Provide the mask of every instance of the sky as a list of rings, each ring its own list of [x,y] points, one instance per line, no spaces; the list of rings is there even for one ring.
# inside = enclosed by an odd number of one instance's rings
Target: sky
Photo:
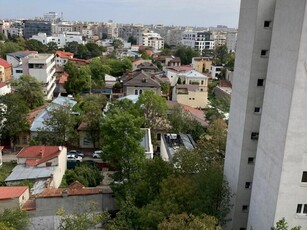
[[[0,19],[25,19],[37,17],[41,17],[46,13],[50,11],[57,12],[59,16],[63,11],[64,20],[73,21],[83,21],[106,22],[110,20],[119,23],[131,23],[154,24],[192,26],[206,27],[220,25],[225,25],[229,27],[237,28],[239,15],[240,0],[54,0],[50,1],[44,0],[1,0],[0,13]]]

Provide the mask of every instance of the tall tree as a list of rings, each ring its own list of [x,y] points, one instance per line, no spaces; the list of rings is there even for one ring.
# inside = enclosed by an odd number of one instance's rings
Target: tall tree
[[[175,55],[181,58],[181,64],[185,65],[193,63],[192,62],[192,58],[200,55],[198,51],[196,51],[190,47],[183,46],[179,46],[176,50]]]
[[[228,49],[226,45],[220,45],[222,46],[218,46],[214,49],[213,56],[213,61],[215,65],[226,65],[228,57]]]
[[[286,218],[282,218],[282,219],[277,222],[276,222],[275,226],[270,229],[273,230],[301,230],[301,228],[302,227],[298,226],[291,228],[288,227],[288,224],[285,219]]]
[[[123,42],[119,39],[114,39],[113,42],[114,49],[121,49],[123,46]]]
[[[56,106],[48,110],[48,118],[42,123],[46,126],[39,131],[36,137],[36,139],[40,144],[49,145],[67,146],[68,143],[72,144],[76,144],[76,135],[75,127],[76,123],[75,116],[71,114],[71,105],[67,105],[63,107],[58,107]]]
[[[86,89],[90,89],[90,84],[91,72],[88,66],[85,66],[78,68],[75,63],[71,62],[69,62],[64,66],[64,70],[69,74],[68,81],[65,82],[64,87],[69,94],[77,95],[79,94]]]
[[[21,96],[17,94],[7,94],[1,97],[0,112],[0,121],[2,121],[0,126],[1,130],[2,137],[5,136],[9,138],[13,144],[13,148],[17,142],[17,138],[19,133],[25,131],[29,129],[29,125],[27,121],[27,114],[29,110],[29,109]]]
[[[58,46],[56,42],[49,42],[47,45],[47,52],[50,53],[54,53],[58,50]]]
[[[33,109],[44,104],[45,103],[43,91],[43,84],[40,82],[35,78],[29,75],[24,75],[19,78],[20,79],[14,80],[11,83],[12,87],[13,86],[15,93],[19,94],[25,101],[27,105],[30,109]]]
[[[104,118],[102,126],[103,144],[103,153],[109,161],[111,165],[118,169],[121,169],[119,173],[120,179],[128,179],[133,171],[136,170],[140,162],[141,162],[145,159],[145,155],[144,150],[140,145],[140,141],[144,134],[140,128],[142,123],[142,119],[135,117],[127,112],[118,109],[115,110]]]
[[[101,146],[101,132],[102,130],[101,126],[102,118],[102,111],[106,104],[107,100],[107,98],[103,95],[95,95],[90,94],[88,95],[82,96],[80,106],[83,111],[83,121],[86,125],[88,138],[92,141],[94,149]]]
[[[128,38],[128,42],[132,43],[130,44],[132,45],[136,45],[137,43],[137,38],[136,38],[132,36],[131,36]]]
[[[168,122],[166,118],[167,106],[165,99],[156,94],[152,91],[147,90],[142,94],[140,95],[138,100],[136,104],[137,105],[144,116],[145,120],[144,125],[147,128],[151,128],[153,133],[156,134],[159,129],[164,128],[168,125]]]
[[[91,71],[91,82],[92,88],[101,88],[104,86],[105,82],[105,74],[109,74],[111,70],[109,66],[105,64],[104,65],[100,59],[101,58],[94,58],[89,65],[89,67]]]
[[[200,138],[197,143],[197,149],[207,160],[207,161],[212,163],[213,164],[217,164],[222,166],[225,155],[226,142],[227,134],[227,125],[223,119],[215,119],[209,126],[207,132],[203,134]]]

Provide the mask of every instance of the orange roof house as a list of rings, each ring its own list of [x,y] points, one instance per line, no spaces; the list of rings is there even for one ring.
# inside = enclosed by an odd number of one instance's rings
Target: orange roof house
[[[1,58],[0,59],[0,82],[4,82],[8,81],[12,79],[12,65],[5,60]]]
[[[29,187],[27,186],[13,186],[11,187],[7,186],[3,186],[1,187],[0,188],[0,211],[3,211],[4,209],[11,208],[22,207],[29,198]]]

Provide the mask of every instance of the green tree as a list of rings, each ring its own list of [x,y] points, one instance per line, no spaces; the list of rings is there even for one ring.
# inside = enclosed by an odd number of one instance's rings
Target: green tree
[[[95,210],[97,205],[95,202],[92,202],[88,203],[80,204],[78,210],[74,210],[73,213],[68,213],[63,209],[59,209],[56,214],[60,217],[60,224],[59,229],[62,230],[75,230],[94,229],[96,225],[103,223],[106,223],[109,219],[109,214],[106,212],[101,212],[99,213],[95,212]]]
[[[106,104],[107,100],[107,98],[103,95],[94,95],[88,94],[90,95],[86,95],[81,98],[81,104],[80,106],[83,111],[83,119],[82,119],[86,124],[87,134],[89,139],[92,141],[94,149],[101,146],[101,134],[102,130],[101,127],[102,115],[102,111]]]
[[[181,63],[183,65],[191,64],[192,62],[192,58],[200,55],[198,51],[196,51],[190,47],[183,46],[178,46],[175,52],[175,55],[178,57],[180,57]]]
[[[130,44],[132,45],[136,45],[137,43],[137,39],[135,37],[131,36],[128,38],[128,42],[132,43]]]
[[[11,141],[12,144],[13,142],[13,148],[15,148],[15,144],[17,143],[17,138],[19,133],[25,131],[29,129],[29,125],[27,121],[27,114],[29,110],[25,102],[21,97],[20,95],[13,93],[15,94],[7,94],[1,97],[1,101],[0,108],[0,119],[2,122],[0,126],[1,130],[2,137],[8,137]]]
[[[6,41],[8,39],[5,35],[4,33],[0,32],[0,40],[2,41]]]
[[[270,229],[273,230],[299,230],[302,228],[299,226],[294,227],[290,229],[289,229],[288,225],[284,217],[282,219],[275,223],[277,224],[275,226]]]
[[[76,181],[78,181],[86,187],[95,187],[99,185],[103,179],[100,172],[97,167],[88,165],[85,161],[84,163],[81,163],[81,165],[74,168],[75,169],[70,169],[66,171],[64,176],[63,179],[61,187],[66,187],[72,183]]]
[[[114,39],[112,44],[114,47],[114,49],[121,49],[123,46],[123,42],[119,39]]]
[[[106,48],[104,47],[99,46],[95,43],[91,42],[89,44],[88,42],[85,46],[90,53],[90,58],[98,57],[102,55],[102,52],[106,51]]]
[[[33,51],[37,51],[39,53],[46,53],[47,51],[47,46],[43,44],[43,43],[39,41],[34,39],[29,39],[31,40],[26,41],[26,48],[29,50]]]
[[[45,103],[43,91],[43,84],[40,82],[35,78],[29,75],[22,75],[19,79],[15,80],[12,81],[11,84],[14,89],[15,93],[19,94],[25,101],[27,105],[30,109],[33,109],[44,104]]]
[[[64,71],[68,73],[69,74],[68,81],[65,82],[64,87],[69,94],[77,95],[79,94],[86,89],[89,89],[90,87],[91,72],[89,67],[87,66],[83,66],[79,68],[77,67],[75,63],[71,62],[68,62],[64,67]]]
[[[216,65],[225,65],[227,63],[228,55],[228,49],[226,45],[220,45],[222,46],[218,46],[214,49],[213,56],[213,63]]]
[[[49,42],[47,45],[47,52],[50,53],[54,53],[58,50],[58,46],[56,42]]]
[[[0,227],[1,229],[12,229],[24,230],[28,229],[29,223],[29,219],[28,214],[24,211],[23,211],[18,208],[14,208],[16,209],[4,209],[4,211],[0,213]],[[1,228],[3,226],[5,227],[3,228]]]
[[[209,126],[206,133],[203,134],[200,138],[197,143],[197,149],[207,160],[209,162],[213,164],[217,164],[222,166],[225,155],[226,142],[227,134],[227,125],[223,119],[215,119]]]
[[[222,228],[220,227],[216,218],[212,216],[203,215],[199,216],[195,216],[191,214],[190,215],[186,213],[182,213],[182,214],[175,215],[173,214],[158,225],[158,230],[204,230],[202,229],[211,230],[222,230]]]
[[[168,124],[168,122],[166,118],[167,106],[165,99],[156,94],[152,91],[147,90],[142,94],[140,95],[138,100],[136,104],[140,110],[143,115],[144,113],[144,126],[147,128],[151,128],[152,132],[154,137],[158,130],[165,128]]]
[[[171,49],[166,48],[162,49],[162,51],[160,53],[160,55],[169,56],[173,54],[173,51]]]
[[[48,111],[48,119],[44,120],[43,125],[44,123],[44,128],[40,129],[35,138],[42,144],[46,145],[50,145],[67,146],[67,143],[76,143],[76,135],[77,137],[76,131],[74,128],[76,124],[75,116],[71,114],[71,105],[66,105],[63,107],[59,107],[55,106]]]
[[[67,52],[70,52],[74,54],[74,55],[78,55],[79,47],[79,46],[78,42],[74,41],[72,42],[65,43],[67,44],[64,46],[64,50]]]
[[[105,83],[105,74],[109,74],[111,70],[109,66],[103,63],[100,59],[101,58],[94,58],[89,65],[89,67],[91,71],[91,87],[94,88],[103,88],[103,87]]]
[[[145,159],[144,149],[140,145],[141,138],[143,137],[143,133],[140,128],[142,123],[142,119],[135,117],[127,112],[117,109],[108,114],[103,120],[102,128],[103,142],[103,153],[112,166],[120,170],[119,175],[120,179],[125,179],[129,180],[131,173],[136,170],[141,161]]]
[[[110,73],[111,75],[116,77],[121,76],[127,71],[132,69],[132,63],[130,59],[129,58],[125,58],[121,59],[109,58],[111,59],[103,60],[104,61],[102,62],[110,67]]]
[[[10,53],[20,51],[25,49],[18,44],[13,42],[7,41],[9,42],[1,43],[0,41],[0,54],[4,59],[8,53]]]

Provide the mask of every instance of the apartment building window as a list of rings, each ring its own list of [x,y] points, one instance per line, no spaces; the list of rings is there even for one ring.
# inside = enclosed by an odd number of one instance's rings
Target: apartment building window
[[[267,50],[261,50],[261,57],[265,58],[269,56],[268,55],[269,51]]]
[[[261,113],[261,108],[259,107],[255,107],[254,109],[254,113],[259,113],[257,114]]]
[[[252,185],[252,182],[246,182],[245,185],[246,190],[247,189],[251,189]]]
[[[259,136],[259,133],[257,132],[252,132],[251,135],[251,139],[254,140],[258,140]]]
[[[253,157],[249,157],[248,160],[248,164],[254,164],[255,162],[255,158]]]
[[[302,175],[302,177],[301,182],[306,183],[307,183],[307,171],[304,171]]]
[[[299,214],[303,214],[307,215],[307,204],[298,204],[297,207],[296,213]]]
[[[264,86],[264,79],[258,79],[257,82],[257,86]]]
[[[243,205],[242,208],[242,212],[248,212],[248,205]]]
[[[270,28],[272,23],[270,22],[272,21],[269,21],[265,20],[264,23],[264,28]]]

